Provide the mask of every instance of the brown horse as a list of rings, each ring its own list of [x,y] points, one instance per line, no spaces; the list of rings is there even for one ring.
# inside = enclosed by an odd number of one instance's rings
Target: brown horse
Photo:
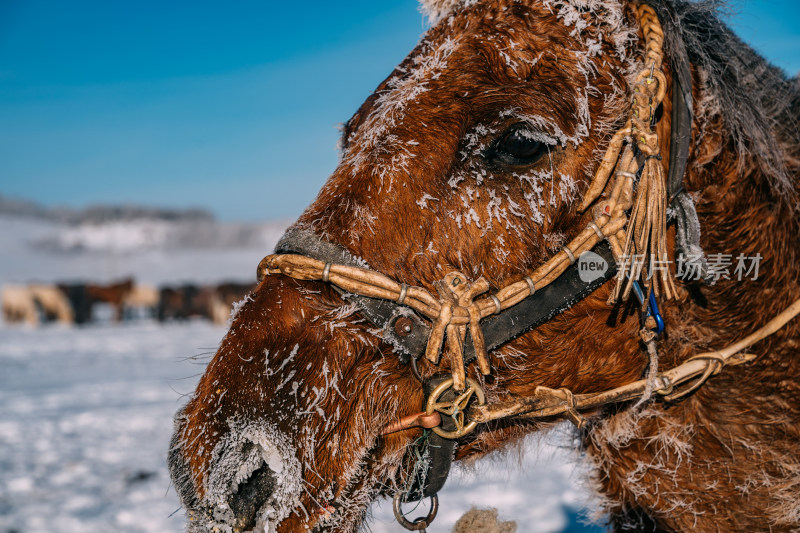
[[[193,317],[204,317],[210,319],[214,324],[224,325],[228,322],[232,309],[236,308],[239,301],[243,300],[256,286],[251,283],[226,282],[215,286],[198,286],[190,284],[174,287],[162,287],[159,293],[157,318],[161,321],[172,319],[187,319]]]
[[[486,337],[488,360],[469,365],[465,373],[485,394],[488,406],[560,389],[564,409],[578,425],[577,440],[594,466],[594,482],[616,531],[789,531],[800,527],[800,326],[796,320],[751,348],[743,366],[722,368],[705,354],[708,382],[692,394],[672,401],[658,370],[699,363],[693,356],[740,341],[800,297],[798,208],[800,94],[796,80],[789,80],[729,32],[705,4],[649,0],[667,34],[662,68],[650,63],[650,44],[660,39],[635,5],[627,0],[428,0],[426,6],[436,25],[344,126],[341,164],[293,227],[314,242],[300,251],[323,260],[310,270],[279,267],[275,258],[265,263],[269,273],[242,307],[188,404],[177,414],[169,467],[189,517],[189,531],[355,532],[374,498],[403,490],[416,466],[413,450],[426,431],[416,428],[385,434],[387,426],[425,409],[426,392],[406,361],[350,290],[333,286],[345,270],[331,263],[365,266],[383,274],[387,289],[375,293],[401,302],[428,301],[431,309],[451,309],[424,327],[447,327],[447,355],[439,361],[436,350],[415,362],[420,379],[451,372],[458,378],[458,357],[466,328],[475,347],[472,311],[484,312],[461,298],[450,301],[443,279],[495,297],[512,283],[538,291],[530,274],[577,251],[565,250],[609,205],[617,189],[606,190],[594,204],[590,192],[614,142],[636,147],[633,157],[618,165],[612,184],[638,179],[637,199],[653,190],[656,203],[682,196],[685,208],[697,214],[707,260],[698,279],[676,280],[673,291],[668,270],[657,292],[666,332],[657,336],[649,330],[658,315],[654,304],[638,304],[631,293],[614,294],[622,280],[606,282],[566,310],[495,347]],[[531,432],[550,428],[558,419],[507,416],[456,439],[455,460],[486,455]],[[582,397],[648,378],[649,393],[578,413]],[[663,194],[663,170],[682,164],[679,147],[689,139],[686,173],[681,172],[683,190]],[[684,214],[683,231],[670,223],[663,245],[672,255],[693,217]],[[663,73],[653,109],[631,105]],[[690,133],[683,142],[674,110],[692,103]],[[736,258],[760,258],[758,276],[749,261],[747,277],[736,276]],[[688,58],[692,82],[677,90],[682,58]],[[406,308],[407,322],[398,331],[408,334],[419,315]],[[327,244],[345,252],[334,262],[323,252]],[[635,217],[632,200],[619,197],[626,216]],[[610,244],[621,233],[605,233],[606,226],[594,226]],[[645,124],[641,137],[625,122]],[[620,164],[637,164],[638,172],[620,171]]]
[[[213,302],[218,300],[215,289],[211,287],[202,287],[191,283],[178,286],[172,287],[162,287],[159,292],[159,299],[157,316],[160,322],[173,319],[184,320],[194,317],[213,318]]]
[[[123,318],[126,298],[132,291],[134,287],[134,282],[132,278],[128,278],[123,280],[105,285],[87,283],[84,290],[88,299],[90,308],[95,303],[105,303],[110,305],[114,311],[113,317],[116,322],[120,322]]]

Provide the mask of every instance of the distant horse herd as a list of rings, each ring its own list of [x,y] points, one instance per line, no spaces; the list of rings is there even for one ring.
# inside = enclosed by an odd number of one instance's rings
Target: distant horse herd
[[[53,284],[34,283],[25,285],[5,285],[1,293],[3,318],[6,323],[25,323],[33,325],[49,322],[68,324],[87,324],[97,321],[99,315],[94,308],[99,304],[111,308],[111,320],[118,322],[139,317],[150,317],[162,322],[172,320],[184,320],[197,317],[208,319],[216,324],[226,324],[234,305],[252,291],[254,284],[250,283],[227,282],[216,285],[200,285],[188,283],[177,285],[157,287],[152,285],[135,283],[132,277],[109,284],[100,284],[84,282],[57,283]]]

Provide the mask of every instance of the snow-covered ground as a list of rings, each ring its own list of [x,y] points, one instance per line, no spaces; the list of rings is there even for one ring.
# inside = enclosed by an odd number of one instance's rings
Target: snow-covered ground
[[[194,387],[208,357],[224,335],[224,329],[202,321],[162,325],[147,320],[119,325],[104,323],[78,328],[47,326],[38,329],[0,324],[0,533],[180,532],[184,519],[166,469],[165,459],[174,413]],[[542,442],[528,441],[523,458],[490,458],[479,463],[474,471],[455,470],[441,494],[440,514],[429,533],[448,533],[459,516],[473,506],[499,508],[501,519],[517,521],[520,533],[598,531],[602,528],[581,525],[580,510],[587,498],[573,453],[553,444],[569,440],[555,433]],[[120,255],[113,275],[98,249],[55,252],[29,246],[40,237],[60,234],[50,223],[7,219],[0,221],[0,283],[73,278],[94,279],[130,274],[149,282],[204,281],[253,277],[256,263],[271,249],[271,243],[239,249],[139,247]],[[373,505],[372,533],[399,533],[406,531],[393,520],[390,501]],[[265,240],[277,238],[278,230],[266,234]]]
[[[180,506],[171,488],[165,464],[167,444],[172,427],[171,414],[182,402],[178,392],[190,392],[202,367],[192,365],[187,357],[214,350],[225,331],[220,327],[200,322],[166,327],[147,322],[123,326],[104,325],[81,328],[45,327],[38,329],[4,326],[0,330],[0,504],[0,530],[4,532],[180,532],[183,519],[181,512],[169,517]]]

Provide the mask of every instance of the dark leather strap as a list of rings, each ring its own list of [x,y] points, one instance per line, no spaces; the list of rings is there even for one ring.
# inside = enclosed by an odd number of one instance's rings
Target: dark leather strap
[[[677,14],[671,9],[669,13],[661,13],[660,17],[669,48],[669,56],[673,74],[670,150],[670,165],[667,183],[668,198],[670,206],[669,215],[676,225],[676,260],[684,259],[693,262],[699,270],[699,278],[708,284],[713,284],[713,277],[709,275],[707,260],[700,244],[700,226],[693,199],[682,187],[689,154],[693,121],[693,103],[692,88],[693,84],[690,61],[676,22]]]
[[[498,314],[487,317],[481,323],[487,349],[492,350],[523,334],[568,309],[586,297],[606,282],[613,278],[618,270],[609,245],[603,240],[592,251],[603,259],[606,265],[605,271],[596,279],[586,282],[581,279],[580,268],[589,264],[579,259],[568,267],[565,272],[554,281],[516,305]],[[465,344],[465,361],[469,362],[475,358],[472,340],[468,337]]]
[[[403,363],[407,363],[412,356],[416,358],[424,352],[430,332],[430,328],[425,321],[409,308],[390,301],[352,294],[333,286],[344,298],[356,304],[366,319],[373,325],[381,329],[381,337],[392,345]],[[296,253],[334,264],[370,268],[365,262],[356,258],[344,248],[320,238],[312,232],[302,229],[292,228],[287,231],[278,242],[275,249],[275,254],[285,254]],[[410,331],[402,336],[395,330],[395,323],[399,317],[408,317]]]
[[[670,36],[670,58],[672,70],[672,102],[669,170],[667,182],[667,189],[670,202],[682,190],[683,178],[686,170],[691,140],[691,132],[693,119],[692,76],[690,64],[684,43],[679,37],[679,31],[674,22],[674,13],[670,16],[662,17],[665,34]]]
[[[410,501],[418,501],[424,498],[433,496],[439,492],[447,480],[455,452],[456,440],[444,438],[432,431],[424,434],[423,440],[412,453],[419,453],[420,459],[413,469],[416,475],[406,493],[405,500]],[[425,380],[423,384],[425,403],[435,388],[445,380],[450,378],[450,374],[434,376]],[[456,430],[455,421],[450,417],[442,417],[442,428],[446,431],[452,431]],[[450,389],[441,396],[440,400],[446,402],[455,400],[456,394],[454,390]],[[416,457],[410,460],[415,461]]]
[[[615,275],[616,267],[610,248],[604,240],[592,251],[603,259],[607,267],[596,279],[586,282],[581,279],[579,267],[588,264],[579,259],[554,281],[516,305],[497,314],[486,318],[481,322],[487,349],[492,350],[504,344],[552,318],[581,300]],[[401,361],[406,364],[411,357],[418,358],[425,352],[431,326],[409,308],[389,301],[350,294],[336,288],[344,298],[357,304],[367,320],[381,330],[382,338],[393,345]],[[366,264],[339,246],[321,239],[313,233],[302,229],[291,229],[279,240],[274,253],[297,253],[327,262],[369,268]],[[468,334],[466,341],[464,354],[467,364],[475,359],[474,347]],[[406,317],[410,321],[410,331],[396,327],[396,322],[401,317]]]

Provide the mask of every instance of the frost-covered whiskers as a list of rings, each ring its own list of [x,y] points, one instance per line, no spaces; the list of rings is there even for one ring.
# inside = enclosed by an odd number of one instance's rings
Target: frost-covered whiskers
[[[276,525],[289,515],[293,508],[301,504],[299,496],[302,490],[301,467],[288,438],[268,423],[262,424],[229,420],[230,431],[215,447],[207,481],[207,490],[203,503],[211,511],[205,515],[196,515],[192,521],[193,531],[200,533],[215,531],[235,531],[249,528],[266,533],[274,533]],[[255,523],[246,523],[240,517],[244,508],[255,510]]]

